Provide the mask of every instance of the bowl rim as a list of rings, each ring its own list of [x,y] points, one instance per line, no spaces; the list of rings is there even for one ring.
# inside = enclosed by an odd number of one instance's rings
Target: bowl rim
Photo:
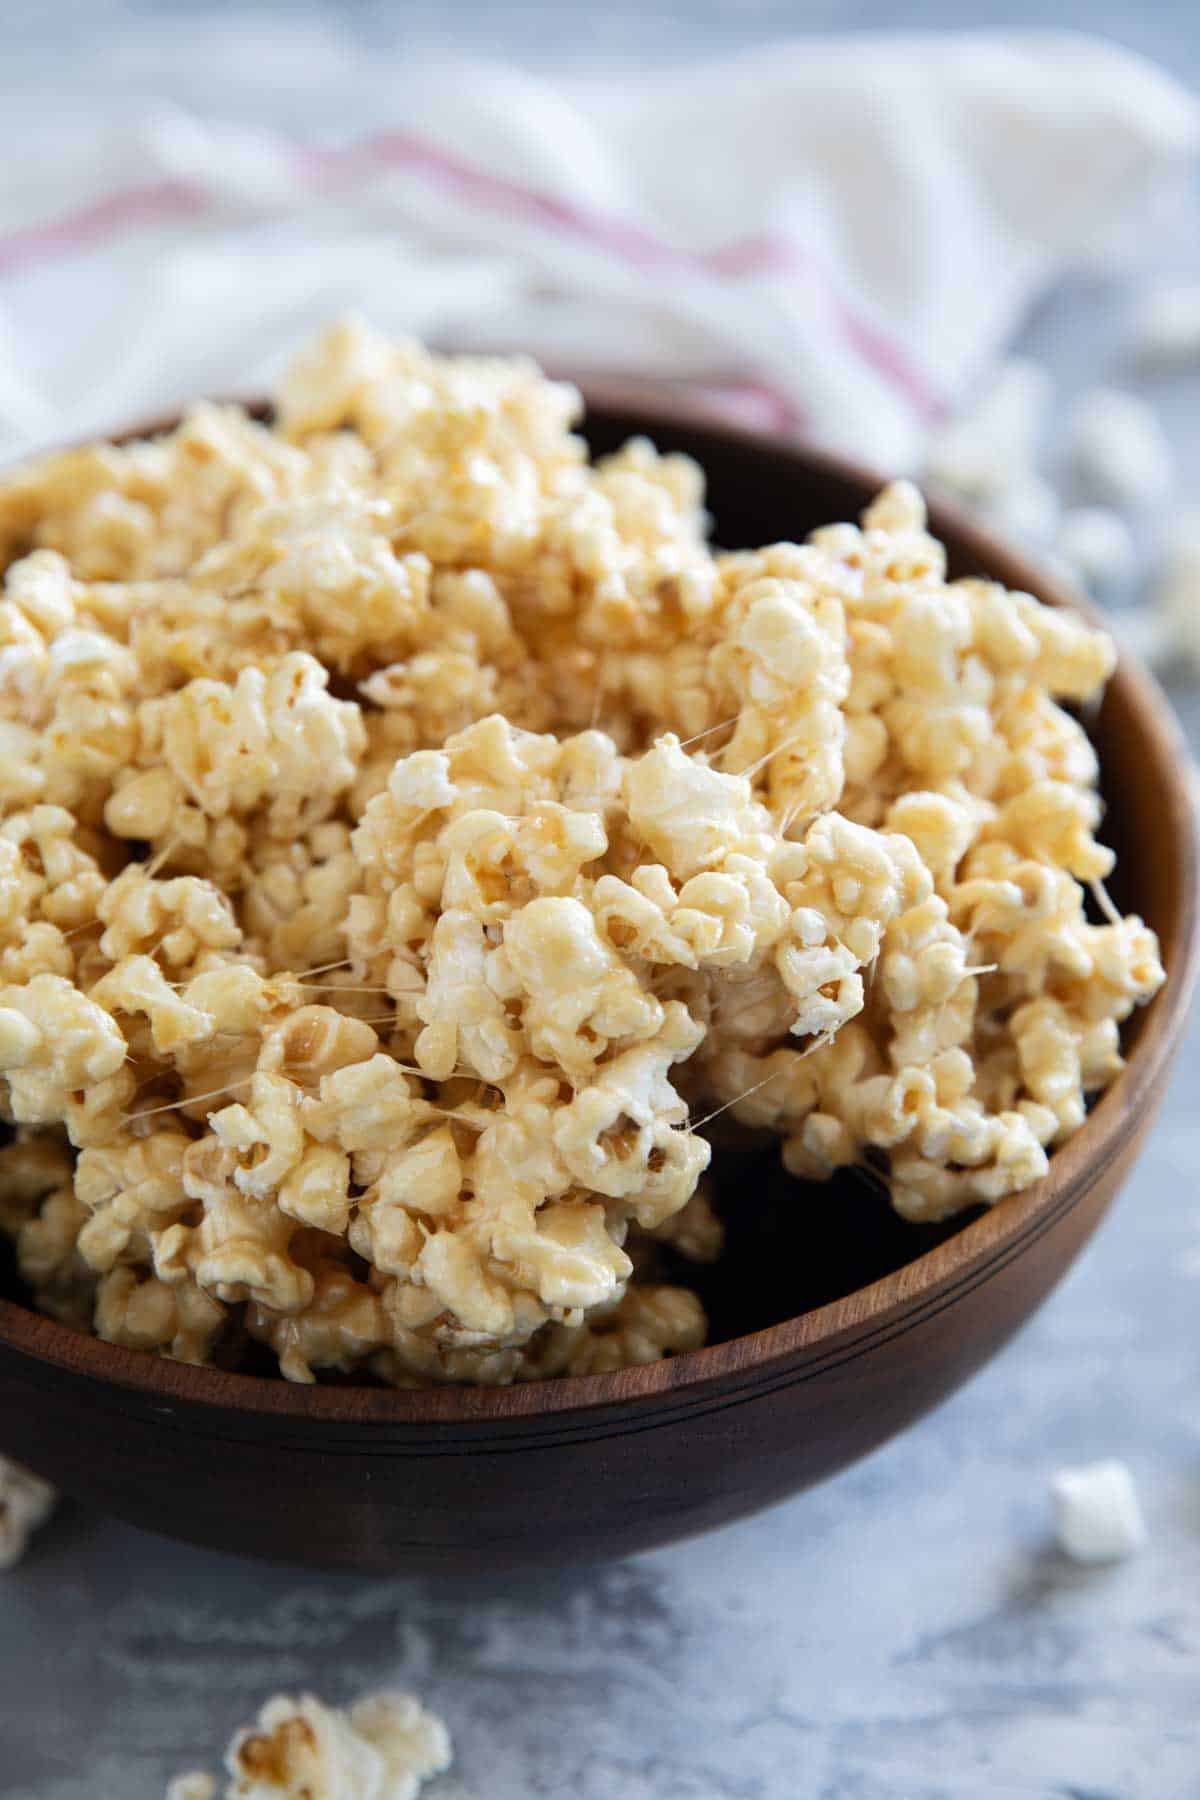
[[[1139,660],[1121,646],[1108,690],[1119,694],[1161,785],[1157,798],[1165,828],[1175,836],[1179,874],[1179,925],[1165,983],[1145,1012],[1137,1042],[1124,1069],[1091,1110],[1079,1131],[1054,1154],[1044,1179],[1002,1201],[933,1248],[863,1288],[774,1325],[666,1359],[609,1373],[492,1387],[448,1385],[427,1390],[309,1384],[178,1362],[108,1342],[0,1298],[0,1348],[102,1386],[134,1391],[148,1399],[330,1425],[368,1422],[397,1428],[558,1421],[567,1414],[674,1401],[684,1408],[711,1395],[715,1384],[770,1385],[804,1360],[826,1363],[892,1334],[985,1278],[1070,1209],[1136,1133],[1185,1026],[1200,963],[1199,850],[1192,753],[1167,698]],[[619,425],[628,435],[686,432],[696,458],[734,447],[793,468],[799,480],[816,474],[873,493],[888,479],[869,465],[824,447],[714,420],[711,412],[680,397],[646,407],[631,404],[628,390],[583,384],[588,416]],[[1006,585],[1104,624],[1101,614],[1072,586],[988,529],[931,484],[926,489],[931,530]],[[179,422],[176,414],[122,428],[90,441],[119,442],[157,436]],[[269,410],[254,398],[237,402],[260,416]]]

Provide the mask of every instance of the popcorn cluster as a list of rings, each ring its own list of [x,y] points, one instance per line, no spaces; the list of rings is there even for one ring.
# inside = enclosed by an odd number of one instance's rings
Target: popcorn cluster
[[[572,430],[579,398],[523,362],[435,358],[348,324],[328,331],[285,379],[273,428],[233,408],[198,407],[166,438],[66,452],[0,481],[0,1064],[13,1139],[0,1153],[0,1216],[40,1305],[113,1341],[195,1361],[236,1361],[248,1338],[269,1346],[289,1379],[360,1370],[398,1384],[493,1382],[617,1368],[700,1345],[706,1325],[694,1295],[654,1280],[655,1242],[700,1261],[720,1255],[720,1226],[700,1186],[710,1147],[691,1121],[718,1109],[782,1137],[787,1166],[810,1177],[865,1159],[889,1169],[896,1206],[912,1218],[942,1217],[1026,1186],[1120,1066],[1119,1025],[1162,981],[1154,935],[1136,918],[1088,916],[1113,857],[1098,841],[1097,763],[1084,731],[1062,705],[1096,696],[1113,664],[1109,640],[1077,620],[983,581],[949,581],[915,489],[893,484],[862,520],[751,553],[710,549],[696,466],[639,441],[594,466]]]
[[[226,1753],[225,1800],[402,1800],[415,1800],[424,1782],[448,1769],[452,1760],[451,1741],[443,1721],[408,1693],[385,1691],[365,1697],[346,1710],[331,1707],[309,1693],[297,1698],[276,1694],[261,1707],[256,1724],[237,1732]],[[205,1772],[192,1772],[171,1781],[166,1800],[217,1800],[217,1781]]]

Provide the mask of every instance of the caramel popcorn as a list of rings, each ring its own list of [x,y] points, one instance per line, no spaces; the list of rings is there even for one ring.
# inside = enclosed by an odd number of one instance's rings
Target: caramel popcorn
[[[330,1707],[309,1693],[297,1698],[276,1694],[261,1707],[256,1723],[237,1732],[225,1755],[225,1800],[380,1800],[415,1800],[424,1782],[448,1768],[452,1758],[451,1741],[443,1721],[406,1692],[384,1691],[364,1698],[347,1709]],[[217,1800],[216,1779],[200,1771],[177,1777],[169,1786],[167,1800]]]
[[[810,1180],[863,1160],[887,1172],[896,1208],[917,1220],[994,1202],[1035,1180],[1121,1065],[1120,1024],[1163,980],[1154,934],[1108,902],[1095,752],[1066,705],[1091,701],[1114,666],[1105,635],[984,579],[950,581],[915,487],[893,483],[863,515],[796,543],[722,554],[708,545],[700,470],[639,440],[594,465],[575,434],[579,396],[520,361],[436,358],[346,322],[323,335],[284,379],[274,426],[206,405],[155,441],[67,451],[0,480],[0,1077],[12,1142],[1,1150],[0,1220],[38,1304],[119,1344],[201,1362],[262,1343],[295,1382],[334,1372],[409,1385],[604,1372],[696,1348],[706,1328],[696,1296],[667,1280],[678,1259],[719,1260],[722,1226],[703,1189],[710,1114],[779,1136],[788,1168]],[[297,1712],[322,1757],[326,1724]]]

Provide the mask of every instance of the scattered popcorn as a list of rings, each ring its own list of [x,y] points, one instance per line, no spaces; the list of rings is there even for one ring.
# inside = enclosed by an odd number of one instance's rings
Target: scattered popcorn
[[[1169,671],[1173,662],[1176,669],[1188,670],[1189,661],[1186,655],[1181,655],[1172,641],[1172,634],[1165,619],[1157,610],[1144,604],[1113,609],[1108,622],[1114,639],[1127,653],[1164,672]]]
[[[1089,507],[1069,510],[1062,517],[1055,541],[1055,551],[1087,589],[1097,591],[1128,586],[1135,575],[1137,559],[1132,533],[1120,515],[1106,508]]]
[[[1071,424],[1071,445],[1074,462],[1082,479],[1099,498],[1121,507],[1150,506],[1166,498],[1174,483],[1174,471],[1170,449],[1156,415],[1145,401],[1122,390],[1098,388],[1085,395],[1076,409]]]
[[[1143,364],[1154,367],[1193,361],[1200,357],[1200,282],[1186,280],[1166,281],[1145,290],[1140,297],[1132,323],[1133,353]]]
[[[954,419],[935,436],[929,451],[927,471],[932,480],[979,502],[997,501],[1034,467],[1050,399],[1050,381],[1046,370],[1031,362],[1014,358],[1002,365],[991,388],[984,393],[975,408]]]
[[[166,1796],[166,1800],[217,1800],[217,1784],[215,1778],[205,1772],[193,1771],[172,1779],[168,1785]]]
[[[385,1691],[365,1698],[347,1709],[332,1708],[311,1695],[271,1697],[260,1710],[256,1724],[238,1731],[226,1753],[224,1800],[415,1800],[425,1782],[450,1767],[453,1749],[444,1723],[408,1693]],[[174,1778],[165,1800],[217,1800],[217,1783],[211,1775],[195,1772]]]
[[[1117,1460],[1107,1460],[1055,1473],[1051,1483],[1057,1538],[1061,1549],[1074,1560],[1087,1564],[1123,1560],[1143,1547],[1147,1532],[1129,1467]]]
[[[1061,555],[1061,535],[1066,529],[1069,516],[1063,517],[1058,496],[1049,483],[1030,473],[1021,473],[1009,486],[986,501],[983,508],[986,518],[997,528],[1033,546],[1046,546],[1053,542]]]
[[[11,1568],[23,1557],[30,1535],[46,1520],[58,1496],[50,1485],[21,1465],[0,1455],[0,1571]]]
[[[1151,587],[1152,616],[1157,627],[1157,660],[1200,673],[1200,513],[1190,510],[1182,515],[1164,545],[1162,565]]]
[[[893,482],[862,516],[796,543],[723,554],[707,543],[700,470],[639,440],[593,466],[574,432],[579,397],[520,361],[437,358],[345,323],[324,334],[285,378],[274,429],[206,405],[154,442],[68,451],[0,479],[0,1095],[15,1137],[1,1151],[0,1220],[40,1306],[117,1344],[195,1362],[234,1361],[248,1338],[268,1348],[290,1381],[360,1374],[404,1385],[594,1374],[696,1349],[706,1329],[697,1297],[659,1276],[720,1255],[722,1226],[702,1192],[712,1113],[779,1136],[787,1168],[816,1180],[859,1160],[888,1171],[895,1207],[909,1219],[940,1219],[1029,1185],[1121,1067],[1120,1025],[1162,982],[1155,937],[1137,917],[1091,923],[1086,892],[1109,875],[1093,747],[1068,709],[1096,698],[1114,665],[1111,641],[1078,618],[982,579],[951,581],[916,487]],[[1014,366],[986,405],[967,485],[1012,514],[1046,400],[1041,372]],[[1025,481],[1029,530],[1049,502]]]

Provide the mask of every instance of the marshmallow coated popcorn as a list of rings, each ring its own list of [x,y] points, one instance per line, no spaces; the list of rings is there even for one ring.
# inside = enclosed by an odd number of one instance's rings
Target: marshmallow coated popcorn
[[[270,427],[233,408],[199,407],[163,439],[65,452],[0,480],[0,1075],[13,1138],[0,1152],[0,1219],[40,1305],[117,1343],[194,1361],[235,1362],[255,1339],[294,1381],[354,1371],[399,1384],[497,1382],[623,1367],[700,1345],[705,1318],[692,1293],[653,1279],[653,1244],[698,1261],[719,1256],[720,1224],[699,1186],[711,1152],[697,1125],[718,1110],[781,1139],[788,1168],[814,1179],[863,1160],[887,1170],[896,1207],[921,1220],[996,1201],[1034,1180],[1120,1065],[1120,1024],[1163,980],[1153,933],[1107,905],[1095,753],[1065,704],[1092,700],[1113,667],[1109,640],[1076,619],[982,580],[950,582],[915,489],[893,484],[856,525],[831,525],[807,542],[723,555],[707,544],[700,471],[640,440],[593,466],[575,434],[579,398],[523,362],[439,359],[345,323],[327,332],[291,369]]]

